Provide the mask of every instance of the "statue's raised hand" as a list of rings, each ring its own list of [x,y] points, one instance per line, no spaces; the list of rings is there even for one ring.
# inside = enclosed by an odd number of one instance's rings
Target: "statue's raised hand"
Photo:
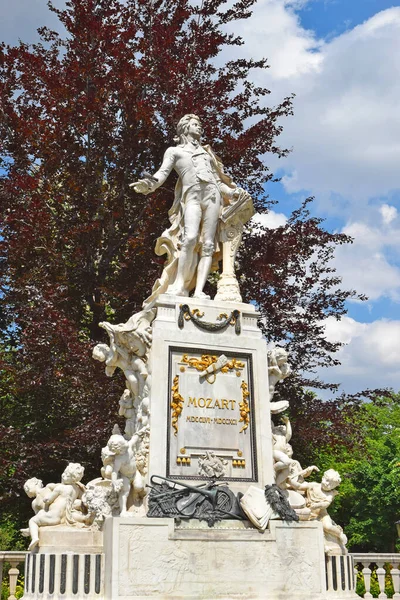
[[[140,193],[146,195],[150,193],[153,189],[154,183],[149,179],[145,178],[135,182],[129,184],[129,187],[133,187],[135,191],[135,192]]]

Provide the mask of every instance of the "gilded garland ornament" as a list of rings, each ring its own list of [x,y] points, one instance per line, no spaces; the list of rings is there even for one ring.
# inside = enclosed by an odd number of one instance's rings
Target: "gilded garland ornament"
[[[239,422],[243,422],[243,425],[239,433],[245,431],[248,427],[250,420],[250,409],[248,399],[250,395],[247,383],[243,380],[241,385],[242,393],[242,400],[239,404],[240,417]]]
[[[214,332],[223,330],[230,325],[235,326],[235,332],[238,336],[241,332],[240,315],[240,310],[233,310],[231,314],[225,316],[224,312],[217,318],[222,322],[218,323],[212,323],[201,320],[204,313],[200,313],[199,309],[194,308],[192,312],[187,304],[182,304],[180,307],[180,312],[178,318],[178,326],[181,330],[184,326],[184,322],[190,320],[199,328],[206,331]]]
[[[179,394],[179,377],[180,376],[176,375],[173,381],[173,385],[171,389],[172,393],[171,403],[172,415],[172,426],[174,430],[174,435],[176,436],[178,432],[178,420],[182,412],[183,408],[184,401],[183,397]]]

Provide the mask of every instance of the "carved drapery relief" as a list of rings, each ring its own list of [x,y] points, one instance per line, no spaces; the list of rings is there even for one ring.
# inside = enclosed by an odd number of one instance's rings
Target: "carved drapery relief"
[[[239,194],[236,202],[224,209],[221,216],[220,239],[223,245],[223,270],[217,285],[217,293],[214,300],[221,301],[225,301],[242,302],[239,285],[235,273],[235,263],[237,252],[241,243],[244,225],[255,213],[251,197],[246,191],[239,188]]]

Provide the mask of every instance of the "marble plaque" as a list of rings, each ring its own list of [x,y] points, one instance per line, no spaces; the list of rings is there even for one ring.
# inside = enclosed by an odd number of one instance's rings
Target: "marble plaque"
[[[224,480],[249,481],[257,481],[253,389],[252,355],[222,350],[213,354],[201,349],[169,347],[169,395],[168,399],[169,411],[167,438],[167,476],[179,479],[196,479],[203,480],[209,477],[217,477]]]

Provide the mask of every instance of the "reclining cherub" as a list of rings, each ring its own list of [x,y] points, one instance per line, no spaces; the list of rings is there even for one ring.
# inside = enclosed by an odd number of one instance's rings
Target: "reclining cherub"
[[[291,484],[293,488],[299,491],[304,491],[306,494],[306,506],[311,510],[310,519],[320,521],[323,526],[326,551],[330,550],[332,540],[338,545],[342,553],[347,553],[346,546],[347,538],[340,526],[333,522],[327,511],[328,508],[338,493],[335,488],[341,483],[341,478],[338,472],[333,469],[329,469],[323,475],[321,483],[313,482],[300,481],[298,476],[291,478]]]
[[[29,497],[33,497],[29,494],[36,494],[36,500],[31,504],[36,513],[29,521],[29,528],[21,530],[24,536],[31,536],[31,542],[28,549],[31,550],[39,544],[39,528],[45,526],[53,526],[72,521],[74,520],[73,515],[78,511],[73,511],[75,502],[81,498],[85,490],[84,486],[80,482],[84,473],[84,467],[77,463],[70,463],[63,472],[61,479],[61,483],[55,484],[48,484],[44,489],[40,484],[43,482],[34,478],[26,482],[24,488]],[[80,522],[84,522],[86,517],[82,513],[81,518],[77,518]]]
[[[24,485],[24,490],[28,497],[33,499],[31,506],[36,515],[40,510],[45,508],[44,502],[44,498],[48,496],[54,488],[56,484],[53,483],[47,484],[44,488],[42,480],[34,477],[26,481]],[[29,533],[29,529],[24,529],[23,532],[27,534]]]

